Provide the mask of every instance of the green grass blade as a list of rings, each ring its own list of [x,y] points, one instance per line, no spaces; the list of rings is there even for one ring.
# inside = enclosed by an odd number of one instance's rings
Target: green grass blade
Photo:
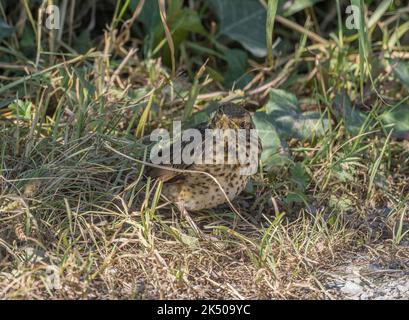
[[[278,2],[278,0],[268,0],[267,14],[266,29],[266,43],[267,47],[268,63],[271,67],[273,64],[273,54],[272,41],[274,25],[275,18],[277,10]]]

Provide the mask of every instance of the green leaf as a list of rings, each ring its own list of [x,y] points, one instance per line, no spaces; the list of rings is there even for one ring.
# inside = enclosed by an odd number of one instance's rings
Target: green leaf
[[[306,203],[307,199],[305,195],[302,193],[289,193],[287,197],[284,200],[284,202],[288,204],[297,203]]]
[[[206,32],[201,22],[201,20],[197,12],[183,7],[181,1],[171,1],[167,13],[167,18],[170,30],[175,38],[174,33],[178,30],[182,30],[201,34],[205,34]],[[150,1],[145,1],[145,3],[138,19],[143,25],[146,33],[155,33],[155,37],[161,37],[163,30],[157,0],[152,0]],[[134,11],[137,4],[136,0],[131,2],[130,9]]]
[[[225,53],[225,58],[228,64],[227,70],[224,74],[224,83],[226,87],[231,88],[234,86],[239,88],[243,88],[251,79],[250,75],[245,74],[248,66],[247,61],[247,53],[239,49],[230,49]]]
[[[388,125],[388,130],[394,128],[394,134],[399,135],[397,136],[405,135],[405,136],[409,134],[409,105],[400,104],[383,113],[379,118],[384,125]]]
[[[21,49],[24,55],[28,56],[29,57],[34,57],[36,53],[36,40],[35,34],[32,28],[26,26],[23,31],[23,33],[20,38],[19,43]]]
[[[228,37],[238,42],[255,56],[258,57],[265,57],[267,53],[266,44],[266,32],[265,28],[266,24],[266,10],[260,3],[258,0],[208,0],[218,17],[220,24],[219,33]]]
[[[166,13],[167,17],[167,24],[170,30],[176,51],[176,58],[178,55],[179,49],[182,43],[186,41],[190,33],[195,33],[203,35],[207,34],[199,15],[196,11],[190,9],[183,6],[183,0],[174,0],[168,2]],[[157,0],[151,0],[149,1],[145,1],[145,3],[138,19],[143,25],[143,29],[146,35],[144,46],[145,54],[152,53],[156,56],[160,55],[166,65],[171,65],[171,54],[169,48],[164,40],[164,28],[160,16]],[[130,6],[132,11],[136,8],[137,3],[133,1]]]
[[[355,135],[359,133],[361,129],[365,122],[367,116],[363,112],[352,106],[352,102],[346,93],[342,92],[337,95],[334,101],[334,110],[338,119],[343,119],[345,127],[350,134]]]
[[[154,0],[149,0],[151,1],[145,1],[145,2],[138,18],[138,20],[143,24],[146,33],[150,33],[161,23],[159,11],[158,2]],[[136,7],[141,0],[132,0],[129,7],[132,12],[136,9]]]
[[[389,62],[391,66],[396,77],[398,77],[404,87],[409,91],[409,63],[404,61],[396,60],[391,59]]]
[[[290,169],[291,176],[292,180],[296,185],[297,186],[297,190],[303,192],[305,191],[310,181],[310,178],[306,171],[306,170],[305,166],[301,163],[295,163]]]
[[[172,16],[169,17],[170,29],[174,32],[177,30],[182,30],[186,31],[200,34],[204,35],[206,32],[201,22],[201,20],[197,12],[189,9],[184,8],[184,9],[177,12],[175,14],[172,18]]]
[[[301,140],[305,140],[324,135],[329,127],[329,123],[328,119],[322,117],[319,112],[301,112],[296,97],[292,94],[280,89],[270,89],[270,97],[265,107],[266,114],[268,115],[269,120],[274,126],[282,138],[296,138]]]
[[[0,41],[9,36],[15,31],[15,28],[8,25],[4,20],[0,19]]]
[[[172,12],[169,12],[168,19],[168,24],[171,31],[175,47],[177,52],[182,43],[186,41],[190,33],[195,33],[204,35],[206,32],[202,24],[198,13],[186,8]],[[164,60],[170,64],[170,52],[166,45],[166,51],[165,55]],[[159,37],[157,40],[164,37],[163,32],[163,28],[161,24],[158,35]]]
[[[11,110],[14,117],[26,120],[30,120],[33,109],[33,104],[29,101],[24,101],[19,99],[15,99],[14,102],[9,105],[10,110]]]
[[[287,163],[289,159],[283,151],[287,148],[284,141],[281,140],[275,128],[272,124],[268,116],[263,112],[256,112],[253,116],[253,121],[257,130],[257,132],[261,142],[263,150],[261,157],[261,161],[264,167],[267,171],[274,167],[282,166]]]

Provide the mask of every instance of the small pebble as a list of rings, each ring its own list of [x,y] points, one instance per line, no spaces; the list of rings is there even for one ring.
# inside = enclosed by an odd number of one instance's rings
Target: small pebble
[[[360,294],[363,290],[363,288],[359,285],[354,282],[350,281],[347,281],[344,286],[341,289],[342,292],[348,295],[356,295]]]

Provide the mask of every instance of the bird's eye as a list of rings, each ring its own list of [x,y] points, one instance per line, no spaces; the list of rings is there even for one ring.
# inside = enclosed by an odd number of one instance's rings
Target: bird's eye
[[[245,129],[247,128],[247,123],[244,121],[243,120],[240,124],[240,128]]]

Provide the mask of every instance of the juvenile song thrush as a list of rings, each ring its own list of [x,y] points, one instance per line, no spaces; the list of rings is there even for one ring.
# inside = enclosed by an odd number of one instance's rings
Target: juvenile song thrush
[[[182,213],[196,230],[200,232],[185,209],[194,211],[211,208],[227,202],[226,195],[229,200],[233,200],[245,187],[251,175],[257,172],[258,162],[261,148],[250,113],[243,108],[232,103],[220,105],[208,123],[199,125],[195,128],[200,136],[199,142],[192,149],[192,145],[182,141],[180,148],[176,148],[174,143],[170,148],[171,168],[186,170],[185,172],[168,170],[163,168],[152,168],[148,174],[152,177],[160,179],[163,183],[162,194],[169,200],[178,206]],[[175,152],[184,152],[188,146],[191,154],[193,150],[197,151],[189,163],[174,164],[172,160]]]

